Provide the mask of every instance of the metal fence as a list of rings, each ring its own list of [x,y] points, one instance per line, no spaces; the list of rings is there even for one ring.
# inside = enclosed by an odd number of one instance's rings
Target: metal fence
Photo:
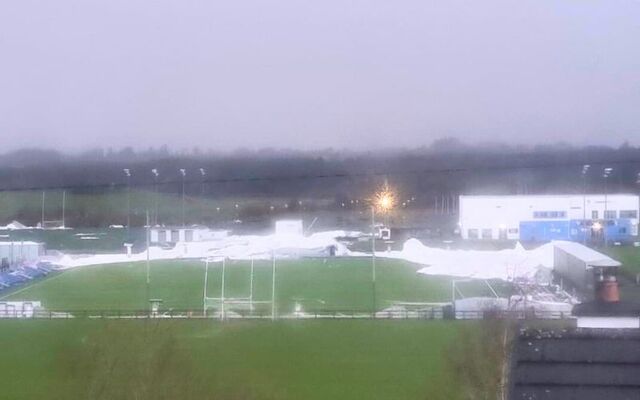
[[[132,320],[143,319],[173,319],[177,320],[198,319],[205,319],[225,321],[230,320],[296,320],[337,319],[414,320],[464,320],[535,319],[548,320],[566,319],[573,318],[571,314],[553,311],[455,311],[444,308],[433,308],[426,310],[384,310],[373,313],[360,310],[321,310],[273,315],[269,312],[251,312],[239,313],[230,311],[223,314],[217,311],[206,313],[202,310],[170,310],[155,312],[147,310],[46,310],[42,309],[20,310],[0,310],[0,319],[128,319]]]

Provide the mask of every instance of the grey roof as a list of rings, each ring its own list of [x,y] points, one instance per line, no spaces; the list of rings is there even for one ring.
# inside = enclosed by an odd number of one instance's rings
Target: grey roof
[[[640,399],[640,333],[636,330],[605,332],[595,330],[575,331],[560,330],[556,331],[534,331],[521,332],[514,345],[511,374],[511,399],[522,399],[569,400],[573,399],[588,400],[605,399],[609,400]]]
[[[554,248],[555,247],[562,250],[585,262],[587,265],[597,267],[620,267],[622,264],[608,256],[593,249],[576,242],[566,241],[553,241]]]

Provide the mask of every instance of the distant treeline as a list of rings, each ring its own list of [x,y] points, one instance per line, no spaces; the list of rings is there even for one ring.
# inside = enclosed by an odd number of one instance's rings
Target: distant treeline
[[[599,192],[604,191],[603,168],[610,167],[614,169],[608,181],[608,192],[636,192],[640,187],[636,182],[640,171],[640,148],[625,144],[617,148],[605,147],[578,147],[561,144],[530,147],[519,147],[495,144],[487,145],[466,145],[454,139],[442,139],[427,147],[401,150],[370,152],[354,152],[327,150],[308,152],[267,150],[259,151],[238,151],[225,154],[195,149],[188,153],[174,153],[165,148],[136,151],[130,148],[115,151],[99,149],[73,155],[33,149],[20,150],[0,156],[0,190],[39,190],[43,188],[64,188],[79,193],[98,193],[126,187],[128,179],[122,169],[130,169],[130,183],[133,188],[154,190],[155,186],[151,169],[158,169],[158,190],[167,193],[182,193],[182,169],[186,169],[185,186],[187,194],[211,197],[241,197],[334,198],[337,204],[349,199],[366,197],[386,179],[405,196],[414,196],[417,203],[431,205],[436,197],[463,194],[569,193],[586,191]],[[584,181],[581,173],[583,164],[592,165]]]

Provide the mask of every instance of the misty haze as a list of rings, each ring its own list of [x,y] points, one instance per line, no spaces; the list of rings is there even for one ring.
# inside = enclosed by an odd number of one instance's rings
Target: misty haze
[[[427,145],[441,137],[455,137],[470,143],[501,142],[538,145],[547,141],[618,146],[625,141],[638,145],[640,89],[637,73],[640,63],[640,5],[637,1],[601,2],[504,1],[428,3],[410,0],[399,4],[382,1],[322,2],[287,1],[238,3],[230,2],[115,1],[54,3],[27,1],[7,3],[0,14],[0,88],[0,147],[9,150],[35,146],[75,151],[101,146],[146,148],[165,144],[178,151],[198,146],[218,150],[274,148],[313,149],[378,149]]]

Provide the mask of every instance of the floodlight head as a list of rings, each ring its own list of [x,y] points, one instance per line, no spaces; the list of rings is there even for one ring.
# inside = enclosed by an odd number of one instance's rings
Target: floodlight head
[[[131,176],[130,169],[126,168],[124,168],[123,171],[127,177],[130,177]]]
[[[600,231],[602,228],[602,224],[598,222],[595,222],[592,227],[596,231]]]
[[[153,176],[157,177],[159,176],[159,173],[157,169],[155,168],[150,171],[155,175]]]
[[[586,174],[588,171],[590,167],[590,165],[588,164],[584,164],[582,170],[582,174]]]
[[[186,176],[186,169],[182,168],[179,170],[181,174],[183,177]]]
[[[200,168],[199,170],[201,175],[204,176],[206,175],[206,172],[204,168]]]
[[[382,212],[388,212],[394,207],[396,203],[396,199],[395,195],[387,185],[382,190],[375,195],[373,203],[373,206]]]

